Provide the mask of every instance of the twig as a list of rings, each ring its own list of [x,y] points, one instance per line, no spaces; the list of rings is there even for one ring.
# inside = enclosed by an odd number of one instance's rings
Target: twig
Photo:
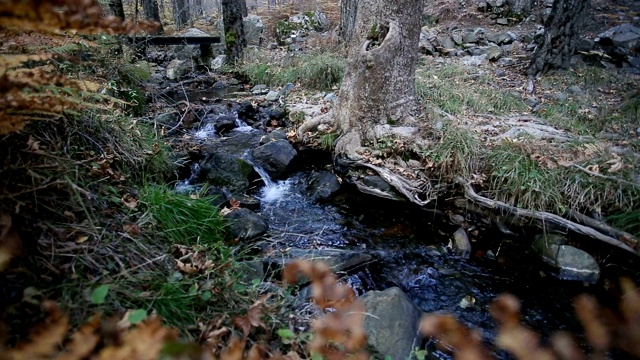
[[[590,175],[622,183],[633,187],[640,188],[640,184],[632,182],[626,180],[611,176],[609,176],[594,172],[576,164],[572,164],[570,165],[574,167],[585,172]]]
[[[484,197],[477,194],[469,182],[457,176],[456,181],[463,186],[465,195],[467,199],[490,209],[494,209],[510,213],[516,216],[531,218],[564,227],[575,232],[604,242],[632,253],[636,255],[640,255],[636,250],[625,243],[614,238],[601,233],[590,227],[585,226],[563,218],[557,215],[548,212],[531,210],[524,209],[512,206],[506,203]]]
[[[630,246],[634,248],[638,248],[639,241],[632,235],[628,233],[618,229],[616,229],[603,222],[585,215],[573,210],[569,210],[568,215],[571,219],[572,218],[577,222],[585,225],[595,229],[612,237],[616,238]]]

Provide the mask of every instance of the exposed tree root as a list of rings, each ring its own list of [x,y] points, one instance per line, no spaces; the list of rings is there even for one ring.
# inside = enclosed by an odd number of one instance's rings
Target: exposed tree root
[[[297,131],[298,138],[302,138],[305,133],[315,131],[319,126],[324,124],[327,125],[335,125],[334,111],[330,110],[329,112],[308,120],[301,124]]]
[[[470,183],[459,177],[455,180],[463,186],[465,195],[467,199],[484,207],[506,213],[512,214],[513,216],[533,219],[562,227],[575,232],[604,242],[632,253],[636,255],[640,255],[638,251],[638,242],[631,236],[628,238],[623,236],[619,239],[603,233],[589,226],[586,226],[551,213],[547,212],[530,210],[518,208],[502,202],[494,200],[478,195],[474,190]],[[624,232],[609,228],[611,230],[615,230],[615,234],[624,234]],[[610,230],[606,233],[612,233]]]

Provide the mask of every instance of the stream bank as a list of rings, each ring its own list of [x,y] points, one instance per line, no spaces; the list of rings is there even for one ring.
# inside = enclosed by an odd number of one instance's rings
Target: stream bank
[[[265,100],[266,88],[260,94],[239,101],[223,99],[213,95],[207,103],[198,102],[208,98],[200,92],[189,101],[202,116],[188,127],[169,124],[184,135],[172,138],[177,149],[190,149],[182,153],[191,160],[185,166],[177,191],[184,192],[194,191],[207,183],[208,193],[218,195],[218,205],[231,221],[231,232],[239,242],[252,278],[268,291],[276,291],[282,265],[296,259],[321,260],[328,262],[341,279],[367,300],[367,308],[382,318],[393,319],[400,329],[414,329],[423,312],[452,312],[465,324],[480,331],[488,343],[494,343],[496,326],[487,309],[489,303],[499,294],[509,292],[519,297],[523,304],[524,322],[546,337],[561,329],[577,334],[582,331],[573,314],[572,299],[580,293],[591,292],[603,298],[610,297],[603,284],[612,284],[620,274],[619,268],[608,267],[565,272],[574,265],[559,269],[545,264],[532,245],[538,232],[535,227],[513,228],[510,236],[495,226],[495,221],[455,207],[445,198],[437,201],[435,209],[420,207],[407,201],[381,198],[362,192],[362,184],[382,192],[393,193],[393,189],[374,173],[358,174],[359,183],[351,181],[353,169],[333,162],[330,153],[301,144],[288,142],[286,126],[291,124],[279,102]],[[379,356],[406,357],[422,339],[405,333],[394,348],[382,342],[369,344]],[[398,334],[385,332],[383,324],[368,324],[368,334],[379,334],[372,339],[397,338]],[[309,287],[300,287],[297,292],[299,301],[292,305],[301,310],[309,307]],[[610,250],[598,250],[593,246],[598,258],[609,257],[625,264],[625,256]],[[538,240],[559,246],[575,239],[538,236]],[[425,344],[435,358],[446,358],[432,340]],[[505,353],[497,352],[499,358],[508,358]]]

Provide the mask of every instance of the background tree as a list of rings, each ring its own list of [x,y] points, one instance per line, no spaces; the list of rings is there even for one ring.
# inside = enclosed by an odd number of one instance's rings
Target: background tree
[[[122,0],[109,0],[108,6],[110,8],[114,15],[123,20],[125,19],[124,7],[123,6]]]
[[[172,0],[173,11],[173,15],[176,26],[179,28],[185,25],[189,22],[190,18],[189,4],[188,4],[187,0]]]
[[[203,11],[202,0],[192,0],[191,3],[191,15],[194,17],[198,17],[203,15]]]
[[[353,159],[361,158],[357,153],[365,142],[374,140],[379,137],[399,133],[394,125],[403,126],[402,130],[410,130],[406,127],[414,125],[417,106],[415,84],[415,75],[423,0],[359,0],[356,12],[351,44],[345,73],[337,102],[333,110],[323,116],[310,120],[299,128],[300,135],[322,123],[335,123],[341,133],[335,148],[336,154],[342,154]]]
[[[241,59],[243,51],[246,46],[246,41],[244,33],[243,18],[243,11],[246,12],[246,2],[243,0],[222,0],[223,20],[226,49],[226,53],[229,61],[234,63]]]
[[[528,70],[528,74],[530,78],[536,77],[549,70],[555,68],[569,68],[571,59],[574,54],[577,41],[581,32],[586,10],[589,5],[589,0],[554,0],[550,14],[545,22],[545,31],[543,41],[537,48],[534,54]]]
[[[357,10],[358,0],[341,0],[340,3],[341,7],[340,28],[340,36],[345,42],[349,42],[352,38],[355,25]]]
[[[160,18],[160,14],[157,0],[142,0],[143,11],[145,19],[157,22],[159,24],[159,28],[158,33],[162,33],[163,31],[162,23]]]

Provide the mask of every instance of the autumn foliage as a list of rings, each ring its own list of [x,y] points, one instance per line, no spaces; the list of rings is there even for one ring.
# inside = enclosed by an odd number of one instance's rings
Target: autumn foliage
[[[47,120],[56,119],[66,111],[77,110],[88,106],[86,88],[82,81],[58,74],[51,66],[47,66],[46,61],[52,58],[53,54],[47,52],[35,54],[0,54],[0,134],[5,134],[22,129],[25,123],[32,120]],[[34,31],[46,34],[50,37],[70,36],[101,33],[114,34],[126,34],[142,31],[154,32],[158,25],[148,22],[134,23],[130,21],[123,21],[115,17],[104,17],[101,4],[96,0],[5,0],[0,2],[0,29],[4,38],[28,31]]]

